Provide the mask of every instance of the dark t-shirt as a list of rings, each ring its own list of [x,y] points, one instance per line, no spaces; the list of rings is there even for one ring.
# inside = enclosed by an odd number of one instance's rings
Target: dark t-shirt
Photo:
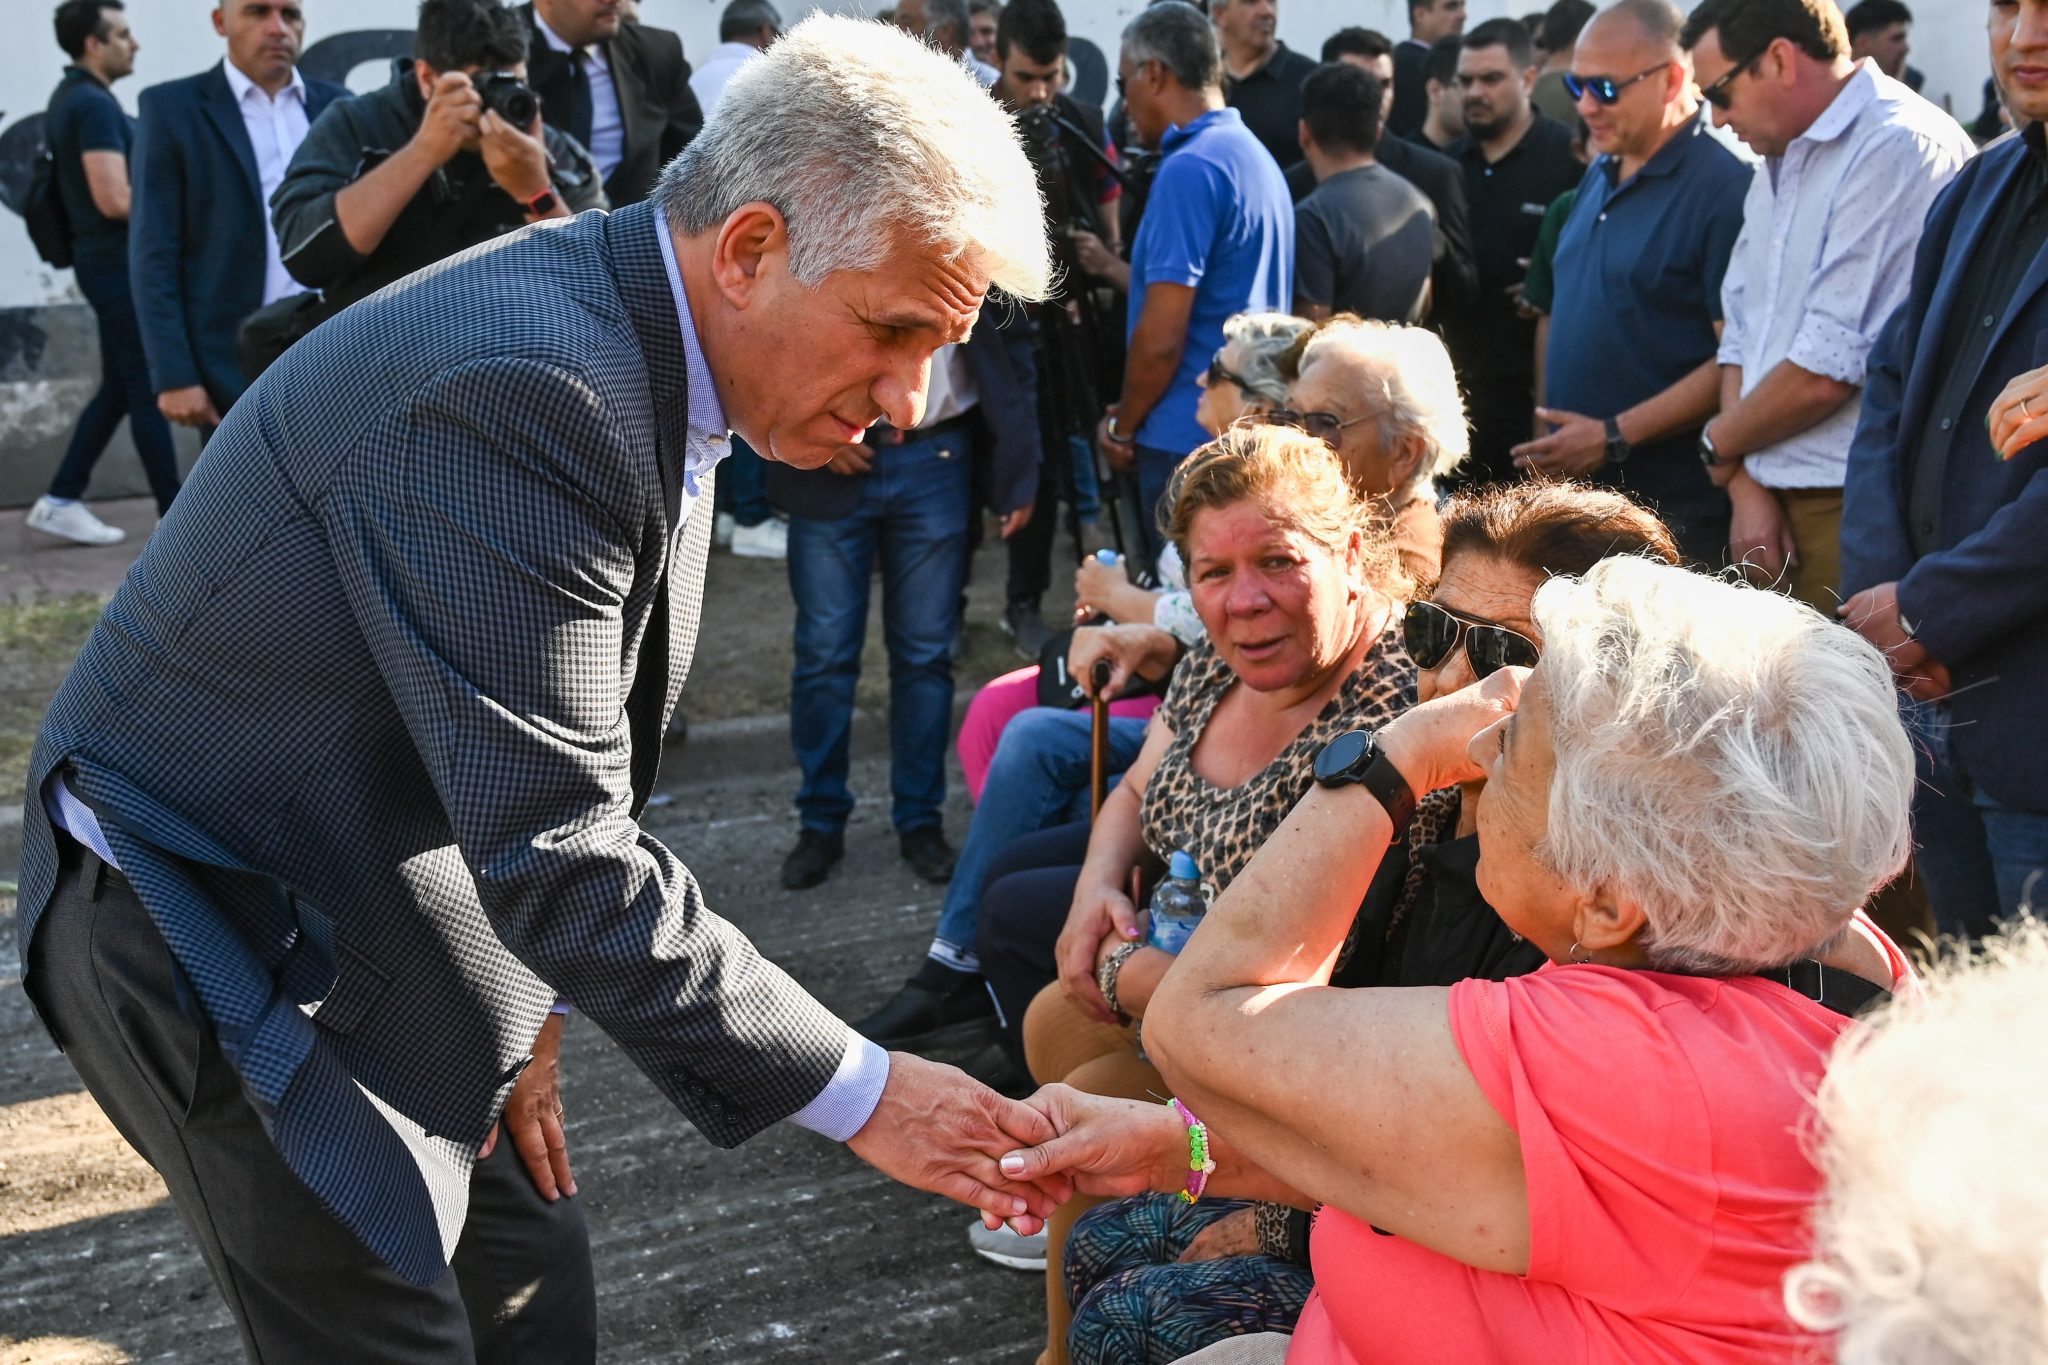
[[[131,156],[135,125],[106,86],[80,67],[69,66],[47,108],[44,137],[50,149],[57,186],[73,233],[75,261],[83,265],[126,269],[128,222],[104,217],[94,205],[81,157],[88,151],[109,151]]]
[[[1225,78],[1227,105],[1238,110],[1246,126],[1284,169],[1303,160],[1298,136],[1301,113],[1301,85],[1317,65],[1309,56],[1291,51],[1281,42],[1272,56],[1261,67],[1243,78]]]
[[[1531,255],[1545,212],[1558,196],[1578,185],[1586,170],[1571,150],[1571,133],[1561,124],[1538,113],[1517,145],[1497,161],[1488,162],[1479,144],[1468,135],[1452,145],[1449,153],[1464,169],[1478,271],[1478,292],[1471,306],[1446,320],[1446,341],[1465,381],[1481,378],[1527,379],[1533,375],[1534,322],[1520,318],[1510,290],[1524,281],[1525,262]]]
[[[1435,216],[1428,199],[1404,179],[1376,163],[1331,175],[1296,206],[1295,300],[1298,306],[1310,303],[1393,323],[1413,323],[1421,319],[1434,256]]]

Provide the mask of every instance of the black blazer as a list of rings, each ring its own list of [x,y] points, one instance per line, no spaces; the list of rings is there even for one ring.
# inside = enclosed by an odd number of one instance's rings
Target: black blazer
[[[204,72],[154,86],[140,96],[140,121],[131,174],[133,197],[129,243],[131,283],[153,386],[157,392],[203,384],[221,413],[241,394],[246,383],[236,358],[235,339],[242,320],[262,305],[268,216],[252,144],[221,63]],[[309,126],[333,102],[350,94],[343,85],[305,78]]]
[[[980,401],[968,415],[975,419],[975,453],[988,508],[1000,515],[1036,503],[1041,453],[1036,371],[1030,322],[1019,305],[992,296],[965,346]],[[832,520],[849,515],[859,502],[866,475],[843,475],[827,469],[804,470],[771,460],[766,466],[766,494],[772,504],[789,515]]]
[[[646,199],[661,168],[685,146],[703,126],[704,114],[690,86],[691,65],[685,60],[680,36],[670,31],[625,21],[616,36],[603,46],[620,109],[623,131],[623,156],[603,186],[613,209]],[[567,86],[572,71],[567,56],[550,47],[540,30],[531,2],[518,8],[529,30],[528,82],[543,100],[543,121],[558,127],[556,116],[568,106]]]

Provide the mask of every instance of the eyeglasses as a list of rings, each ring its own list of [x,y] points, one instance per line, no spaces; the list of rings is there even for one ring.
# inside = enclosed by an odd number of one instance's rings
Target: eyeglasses
[[[1535,667],[1541,653],[1535,643],[1523,635],[1493,623],[1458,616],[1434,602],[1420,601],[1408,605],[1403,620],[1404,645],[1412,660],[1422,669],[1435,669],[1451,656],[1462,640],[1466,656],[1475,678],[1486,678],[1504,666]]]
[[[1295,428],[1333,445],[1339,433],[1347,427],[1372,419],[1373,413],[1347,420],[1340,419],[1336,414],[1322,411],[1302,412],[1285,408],[1275,408],[1266,413],[1266,420],[1273,424]]]
[[[1225,366],[1223,358],[1224,352],[1219,350],[1213,356],[1205,376],[1205,383],[1211,385],[1221,381],[1227,381],[1249,395],[1251,387],[1244,378]]]
[[[1120,72],[1116,77],[1115,82],[1117,94],[1120,101],[1126,97],[1126,77]],[[1148,59],[1134,64],[1132,72],[1134,76],[1148,65],[1152,65],[1155,59]]]
[[[1590,92],[1597,103],[1610,106],[1618,102],[1622,91],[1668,69],[1669,63],[1660,64],[1621,81],[1605,76],[1583,77],[1568,73],[1562,76],[1562,81],[1571,98],[1576,101]]]
[[[1765,48],[1739,63],[1711,84],[1700,89],[1701,96],[1713,108],[1726,112],[1731,106],[1732,100],[1728,88],[1735,79],[1756,64],[1769,48]]]

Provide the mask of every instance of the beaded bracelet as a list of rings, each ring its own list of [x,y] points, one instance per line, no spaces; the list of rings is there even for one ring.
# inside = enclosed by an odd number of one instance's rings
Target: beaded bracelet
[[[1189,1176],[1186,1188],[1178,1193],[1185,1203],[1192,1204],[1202,1197],[1208,1179],[1217,1167],[1209,1151],[1207,1127],[1176,1097],[1167,1101],[1187,1127],[1189,1140]]]
[[[1119,1023],[1128,1023],[1131,1017],[1121,1008],[1117,992],[1117,982],[1124,962],[1144,944],[1141,940],[1122,943],[1097,967],[1097,983],[1105,1002]]]

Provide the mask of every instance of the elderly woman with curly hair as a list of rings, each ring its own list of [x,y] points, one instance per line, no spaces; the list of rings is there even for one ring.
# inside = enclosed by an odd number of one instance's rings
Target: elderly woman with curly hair
[[[1558,1361],[1806,1361],[1822,1343],[1785,1311],[1781,1281],[1810,1251],[1820,1176],[1799,1134],[1812,1093],[1855,1010],[1911,978],[1905,960],[1855,909],[1905,861],[1913,761],[1882,655],[1798,602],[1638,559],[1616,558],[1535,594],[1543,660],[1414,709],[1376,732],[1340,736],[1318,758],[1314,788],[1222,894],[1149,1003],[1146,1046],[1179,1103],[1171,1107],[1049,1088],[1036,1099],[1062,1136],[1002,1161],[1013,1177],[1069,1172],[1083,1191],[1209,1191],[1323,1205],[1312,1237],[1317,1286],[1292,1337],[1239,1337],[1188,1359],[1323,1362]],[[1332,988],[1329,978],[1365,888],[1413,812],[1414,794],[1479,778],[1477,883],[1488,905],[1548,961],[1533,975],[1440,988]]]

